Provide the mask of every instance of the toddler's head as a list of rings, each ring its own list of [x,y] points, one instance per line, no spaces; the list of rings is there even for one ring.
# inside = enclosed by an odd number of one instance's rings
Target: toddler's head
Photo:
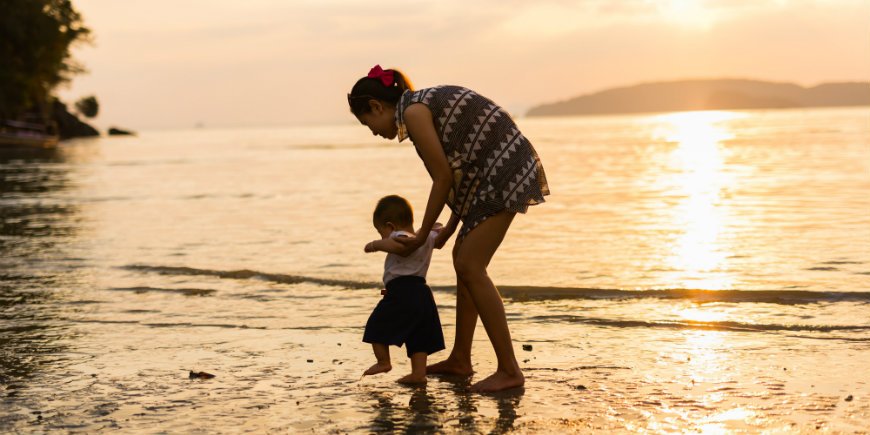
[[[406,199],[397,195],[391,195],[383,197],[379,200],[373,213],[373,225],[380,235],[385,238],[389,236],[393,231],[400,230],[413,232],[413,211],[411,206]]]

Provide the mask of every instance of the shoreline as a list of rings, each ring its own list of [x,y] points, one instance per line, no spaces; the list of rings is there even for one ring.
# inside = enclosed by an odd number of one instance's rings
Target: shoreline
[[[375,433],[412,430],[425,432],[560,433],[729,430],[811,432],[821,429],[846,432],[857,430],[870,414],[870,385],[851,376],[870,368],[870,362],[849,356],[869,343],[842,343],[778,335],[725,331],[616,328],[536,320],[537,311],[559,312],[558,307],[506,302],[517,356],[526,377],[526,387],[493,394],[471,394],[467,387],[494,370],[495,359],[482,327],[476,331],[473,361],[476,374],[470,379],[430,376],[425,388],[405,387],[394,382],[410,368],[403,349],[391,347],[393,370],[387,374],[359,378],[373,360],[370,347],[361,341],[363,325],[374,296],[333,297],[337,288],[317,285],[291,285],[287,290],[303,299],[269,303],[282,315],[221,321],[222,307],[240,302],[214,300],[218,296],[189,296],[161,293],[121,293],[139,302],[137,312],[122,315],[96,312],[75,314],[59,324],[66,337],[54,353],[64,368],[3,384],[0,429],[15,431],[46,430],[96,431],[115,428],[130,433],[150,433],[155,431],[218,433],[292,431]],[[447,343],[453,342],[454,298],[436,294]],[[835,374],[817,364],[819,353],[839,363]],[[189,371],[214,373],[214,379],[189,379]],[[171,305],[184,321],[171,323],[159,319],[168,317]],[[323,303],[328,303],[334,320],[322,319]],[[450,349],[431,355],[432,362],[445,358]],[[188,305],[205,299],[208,308]],[[154,306],[164,307],[158,316]]]

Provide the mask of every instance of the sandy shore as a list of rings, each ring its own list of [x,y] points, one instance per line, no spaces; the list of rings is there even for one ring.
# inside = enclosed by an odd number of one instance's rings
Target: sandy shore
[[[327,433],[420,432],[477,433],[700,432],[739,431],[865,433],[870,416],[869,382],[856,374],[870,372],[866,342],[852,343],[764,333],[687,329],[616,328],[541,319],[540,314],[564,312],[566,301],[506,303],[519,359],[527,377],[526,388],[492,395],[471,394],[467,387],[479,376],[469,379],[431,377],[426,388],[407,388],[394,382],[410,369],[403,350],[393,348],[393,372],[361,379],[360,374],[374,361],[369,346],[361,342],[362,326],[376,296],[365,290],[351,291],[313,284],[260,289],[261,300],[176,295],[158,291],[126,292],[125,315],[106,306],[99,309],[82,308],[66,314],[57,328],[57,340],[43,342],[44,353],[30,359],[31,374],[4,381],[0,391],[0,430],[24,433],[59,430],[88,433],[121,430],[126,433]],[[494,369],[495,361],[482,327],[478,327],[474,360],[476,372],[483,377]],[[453,297],[448,293],[436,293],[448,343],[453,343]],[[189,370],[212,372],[214,379],[188,379]],[[240,283],[222,281],[225,294]],[[574,311],[592,302],[572,301]]]

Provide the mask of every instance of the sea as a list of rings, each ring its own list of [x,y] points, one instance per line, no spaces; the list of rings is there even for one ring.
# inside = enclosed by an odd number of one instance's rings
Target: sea
[[[411,143],[382,140],[357,123],[273,128],[144,130],[135,135],[63,141],[55,150],[0,149],[0,432],[7,433],[665,433],[870,433],[870,107],[844,108],[697,112],[516,119],[542,159],[551,191],[545,202],[517,216],[488,270],[503,296],[516,353],[527,380],[525,388],[491,395],[471,394],[468,385],[495,370],[495,358],[482,325],[474,336],[474,378],[430,377],[426,388],[406,388],[394,381],[410,369],[403,349],[392,348],[393,372],[363,379],[362,372],[375,361],[369,346],[361,342],[364,323],[380,296],[383,254],[365,254],[362,247],[379,236],[370,223],[373,207],[380,197],[394,193],[408,198],[421,218],[431,183]],[[448,354],[454,336],[455,283],[450,254],[452,243],[434,255],[428,278],[440,311],[449,350],[429,356],[435,362]]]

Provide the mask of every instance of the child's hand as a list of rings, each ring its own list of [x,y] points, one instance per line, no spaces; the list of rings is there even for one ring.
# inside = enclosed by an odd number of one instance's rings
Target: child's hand
[[[364,248],[364,252],[368,253],[375,252],[376,250],[373,245],[373,242],[370,242],[366,244]]]
[[[440,223],[437,222],[433,225],[432,230],[433,231],[438,232],[440,233],[445,227]]]

